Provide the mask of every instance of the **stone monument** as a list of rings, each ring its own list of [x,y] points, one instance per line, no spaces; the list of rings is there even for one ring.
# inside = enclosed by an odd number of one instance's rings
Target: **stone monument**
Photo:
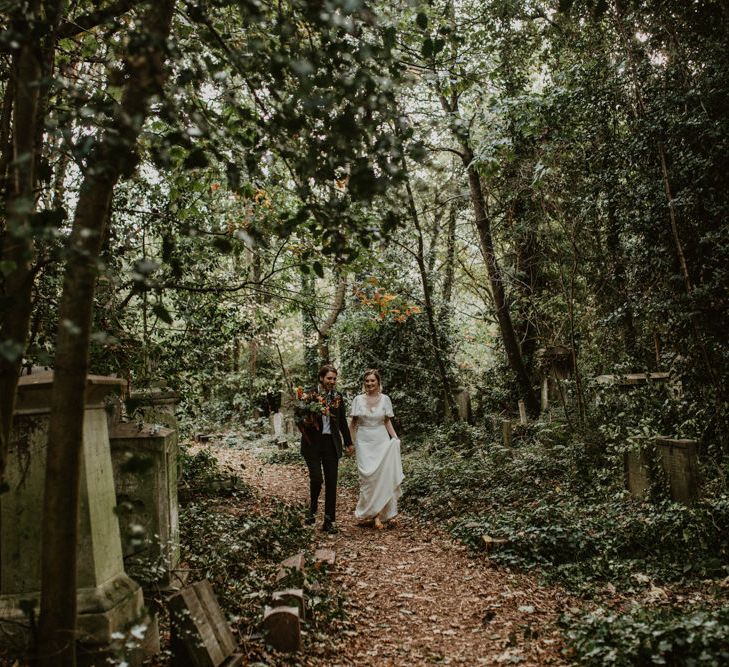
[[[117,512],[125,560],[132,574],[147,587],[148,583],[164,589],[171,585],[171,573],[179,565],[179,527],[177,485],[178,473],[178,449],[176,433],[171,429],[148,424],[139,425],[133,422],[121,422],[111,426],[110,441],[117,505]]]
[[[146,646],[153,646],[159,641],[155,622],[144,623],[142,589],[124,571],[118,521],[114,512],[116,504],[110,452],[105,398],[120,391],[124,383],[121,379],[90,375],[87,379],[82,451],[77,578],[79,664],[94,665],[103,664],[117,633],[123,633],[133,624],[147,625]],[[29,638],[29,609],[39,610],[41,554],[41,534],[46,452],[53,378],[52,372],[20,377],[17,403],[9,445],[10,449],[6,479],[10,489],[0,496],[1,525],[0,610],[0,643],[10,651],[25,652]],[[142,660],[138,653],[132,662]]]

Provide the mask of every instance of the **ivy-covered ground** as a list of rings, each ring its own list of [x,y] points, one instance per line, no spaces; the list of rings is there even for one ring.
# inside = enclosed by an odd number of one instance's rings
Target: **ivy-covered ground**
[[[216,500],[203,511],[199,504],[186,505],[182,515],[185,565],[206,570],[230,616],[251,659],[265,664],[346,665],[467,664],[560,664],[562,643],[556,619],[575,603],[557,588],[540,584],[536,578],[493,565],[485,556],[474,558],[463,543],[450,536],[438,522],[430,522],[402,513],[396,527],[382,532],[357,526],[352,515],[356,503],[355,468],[352,459],[344,459],[340,477],[338,535],[330,536],[301,526],[308,485],[305,468],[296,449],[277,451],[271,444],[232,437],[195,452],[194,459],[215,457],[221,466],[241,476],[245,498],[238,491],[223,502]],[[287,657],[269,651],[260,633],[261,607],[272,586],[274,564],[308,545],[310,552],[319,545],[334,548],[338,556],[335,570],[310,599],[313,623],[307,623],[305,648],[299,656]],[[254,497],[259,509],[278,508],[273,515],[262,512],[259,519],[241,515],[252,510],[249,499]],[[247,566],[251,554],[264,555],[268,563]]]
[[[356,469],[351,459],[344,459],[340,471],[339,534],[331,537],[302,525],[308,478],[296,447],[280,451],[263,436],[231,434],[186,455],[190,479],[205,475],[205,466],[221,466],[241,479],[227,497],[192,497],[182,508],[184,562],[210,577],[252,662],[264,664],[359,665],[441,664],[724,665],[729,661],[729,498],[719,493],[691,508],[665,501],[640,503],[625,495],[617,468],[609,460],[596,467],[585,445],[570,441],[560,423],[544,422],[516,433],[513,447],[505,449],[489,429],[457,424],[404,440],[405,493],[397,529],[380,532],[356,526],[351,513],[356,502]],[[271,590],[276,563],[302,548],[321,545],[336,549],[338,561],[333,575],[315,583],[303,653],[291,658],[268,651],[259,629],[263,602]]]

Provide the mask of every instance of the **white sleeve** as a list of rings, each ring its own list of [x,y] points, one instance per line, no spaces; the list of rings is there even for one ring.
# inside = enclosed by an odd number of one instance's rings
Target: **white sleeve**
[[[362,415],[361,402],[361,395],[356,395],[351,404],[349,416],[352,417],[358,417]]]
[[[383,395],[383,399],[384,403],[385,413],[388,418],[393,418],[394,414],[392,404],[390,399],[388,395]]]

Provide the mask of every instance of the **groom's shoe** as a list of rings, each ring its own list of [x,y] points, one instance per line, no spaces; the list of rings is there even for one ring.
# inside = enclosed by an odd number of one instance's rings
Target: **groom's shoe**
[[[330,520],[325,519],[322,529],[325,533],[332,534],[337,534],[339,531],[335,523]]]
[[[312,514],[307,514],[303,522],[307,525],[311,525],[315,523],[315,516]]]

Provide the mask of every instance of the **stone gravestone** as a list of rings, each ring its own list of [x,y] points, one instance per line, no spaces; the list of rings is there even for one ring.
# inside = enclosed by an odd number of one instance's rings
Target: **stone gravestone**
[[[301,631],[299,609],[293,606],[278,606],[274,607],[265,607],[263,624],[267,634],[267,642],[276,650],[284,652],[295,652],[301,648]]]
[[[179,527],[177,485],[178,473],[178,450],[176,434],[172,429],[146,424],[141,426],[131,422],[120,422],[111,427],[110,440],[119,522],[124,556],[134,572],[140,570],[140,579],[166,589],[171,583],[171,573],[179,566]]]
[[[541,409],[546,410],[551,402],[565,399],[562,383],[573,375],[574,367],[572,349],[567,346],[558,344],[538,349],[535,354],[535,359],[542,372]]]
[[[304,620],[306,615],[305,596],[302,588],[290,588],[284,590],[276,591],[272,594],[271,603],[271,607],[285,606],[298,608],[300,620]]]
[[[79,664],[103,664],[110,652],[116,633],[124,633],[131,625],[144,621],[142,589],[124,571],[118,521],[114,511],[116,503],[110,453],[105,398],[121,390],[124,380],[90,375],[87,379],[82,448],[77,577]],[[28,620],[22,608],[28,604],[35,605],[37,613],[40,595],[41,534],[46,452],[53,374],[49,372],[21,377],[19,381],[17,403],[14,415],[6,479],[10,489],[0,496],[0,564],[0,644],[11,650],[24,650],[29,637]],[[147,648],[159,645],[156,621],[151,621],[144,641]],[[142,660],[138,652],[131,662]]]
[[[663,468],[669,482],[670,495],[673,500],[687,504],[691,504],[697,500],[699,495],[700,477],[698,462],[698,444],[695,440],[679,439],[674,439],[658,436],[655,441]]]
[[[243,664],[244,655],[236,652],[237,643],[212,590],[209,581],[202,580],[184,588],[169,598],[168,605],[170,612],[172,663],[173,667],[236,667]]]
[[[659,481],[659,474],[663,475],[668,485],[668,492],[672,500],[686,504],[691,504],[699,498],[700,478],[698,459],[698,443],[693,440],[681,440],[657,436],[650,445],[642,447],[639,451],[626,452],[624,459],[625,479],[628,490],[634,497],[645,498],[650,490],[651,485]]]
[[[467,388],[463,387],[457,387],[454,391],[454,398],[458,414],[460,420],[468,423],[472,423],[472,413],[471,398]]]
[[[162,425],[177,432],[178,428],[176,413],[176,408],[179,396],[175,391],[158,388],[131,391],[127,402],[131,416],[138,411],[145,423]]]

